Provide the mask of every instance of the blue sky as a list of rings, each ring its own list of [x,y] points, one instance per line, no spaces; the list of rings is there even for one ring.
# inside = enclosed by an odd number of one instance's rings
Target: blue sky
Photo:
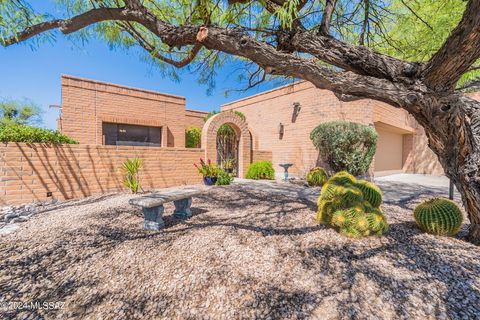
[[[239,66],[227,65],[222,70],[217,70],[216,87],[211,95],[207,95],[207,87],[197,83],[197,75],[184,72],[180,82],[176,82],[168,78],[163,78],[155,67],[141,60],[141,55],[121,50],[110,50],[108,45],[98,40],[91,40],[85,44],[79,45],[58,34],[55,42],[42,44],[33,50],[28,44],[15,45],[7,48],[0,47],[0,99],[30,99],[39,105],[43,112],[43,122],[41,126],[49,128],[56,128],[56,119],[58,115],[58,109],[49,109],[48,105],[60,105],[61,98],[60,75],[65,74],[136,87],[174,94],[186,97],[187,108],[209,111],[218,109],[221,104],[263,91],[272,88],[273,84],[264,84],[244,92],[232,92],[225,98],[225,91],[233,89],[242,89],[246,85],[237,83],[237,76],[230,74]],[[60,15],[49,3],[36,3],[36,9],[43,12],[47,11],[56,16]]]

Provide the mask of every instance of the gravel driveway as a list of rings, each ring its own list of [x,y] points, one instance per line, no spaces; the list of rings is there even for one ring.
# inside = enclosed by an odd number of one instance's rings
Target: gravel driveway
[[[123,194],[89,199],[35,216],[12,234],[0,237],[0,301],[16,301],[61,302],[64,308],[57,310],[14,310],[0,309],[0,319],[159,319],[438,319],[480,319],[480,249],[460,239],[436,237],[418,232],[413,222],[412,208],[417,199],[398,205],[383,205],[391,227],[385,237],[353,240],[341,236],[329,228],[317,225],[313,220],[316,204],[312,201],[237,184],[225,187],[212,187],[206,195],[194,199],[194,216],[187,221],[177,220],[166,214],[166,229],[160,232],[146,232],[141,229],[142,220],[141,211],[126,205],[130,195]],[[165,212],[172,212],[174,206],[168,205]]]

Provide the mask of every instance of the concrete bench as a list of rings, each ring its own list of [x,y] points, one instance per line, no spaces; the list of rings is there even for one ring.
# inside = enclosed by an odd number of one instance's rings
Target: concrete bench
[[[149,195],[136,198],[129,200],[129,204],[136,206],[142,207],[144,216],[144,228],[148,230],[159,230],[165,226],[162,217],[164,210],[163,204],[174,201],[175,209],[173,214],[176,218],[185,219],[191,217],[192,214],[190,209],[192,202],[192,197],[201,193],[201,190],[191,189],[174,189],[162,192],[154,193]]]

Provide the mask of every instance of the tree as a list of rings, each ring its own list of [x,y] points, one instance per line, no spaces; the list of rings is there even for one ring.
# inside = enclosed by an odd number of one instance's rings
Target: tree
[[[41,121],[41,113],[40,108],[33,103],[29,101],[3,100],[5,101],[0,102],[0,124],[21,124],[21,125],[37,123]]]
[[[248,67],[250,86],[272,76],[283,76],[307,80],[319,88],[331,90],[344,101],[362,98],[376,99],[406,110],[425,128],[430,147],[438,157],[448,177],[453,180],[461,195],[471,223],[469,236],[472,242],[480,244],[480,103],[455,90],[459,79],[474,67],[480,56],[480,0],[468,0],[465,5],[454,6],[455,13],[464,12],[457,25],[427,61],[408,61],[379,52],[379,38],[384,39],[384,46],[388,45],[387,21],[396,21],[399,12],[392,11],[381,0],[327,0],[323,1],[295,0],[263,0],[259,1],[237,0],[158,1],[152,0],[84,0],[58,1],[66,7],[64,16],[58,18],[36,14],[25,0],[0,1],[2,43],[6,46],[25,41],[36,36],[58,30],[64,34],[95,32],[111,43],[127,47],[140,46],[155,60],[178,67],[190,65],[200,71],[202,81],[208,81],[216,66],[224,62],[227,55],[239,57]],[[407,5],[413,1],[402,0]]]
[[[186,130],[185,134],[186,136],[185,146],[188,148],[198,148],[200,147],[201,139],[201,128],[194,126],[189,126]]]

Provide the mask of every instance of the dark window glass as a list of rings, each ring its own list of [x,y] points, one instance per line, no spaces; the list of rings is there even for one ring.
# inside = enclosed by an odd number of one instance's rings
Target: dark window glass
[[[103,123],[103,130],[104,140],[106,145],[117,145],[140,146],[161,146],[161,127],[153,127],[133,125],[109,123]]]

